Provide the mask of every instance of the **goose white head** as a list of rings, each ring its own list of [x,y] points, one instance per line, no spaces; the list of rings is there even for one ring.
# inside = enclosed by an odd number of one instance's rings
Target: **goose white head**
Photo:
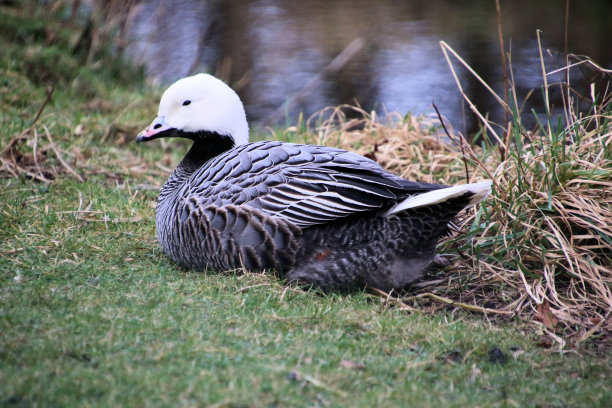
[[[150,125],[137,136],[137,142],[149,141],[156,138],[170,136],[187,136],[200,132],[210,132],[229,137],[233,139],[236,146],[248,143],[249,139],[248,125],[243,105],[235,91],[222,81],[208,74],[198,74],[175,81],[162,95],[157,116]]]

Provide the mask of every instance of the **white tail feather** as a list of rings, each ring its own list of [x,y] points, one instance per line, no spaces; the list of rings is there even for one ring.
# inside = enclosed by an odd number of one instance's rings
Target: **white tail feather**
[[[469,191],[474,194],[469,203],[465,207],[472,206],[484,200],[490,194],[492,181],[487,180],[480,182],[455,186],[432,191],[425,193],[411,196],[388,210],[385,215],[388,215],[406,210],[411,208],[415,208],[437,204],[462,195]]]

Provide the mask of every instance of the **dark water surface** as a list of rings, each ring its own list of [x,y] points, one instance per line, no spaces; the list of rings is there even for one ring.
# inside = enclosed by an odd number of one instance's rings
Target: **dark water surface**
[[[128,41],[127,54],[136,61],[145,64],[148,75],[165,84],[192,73],[204,71],[221,77],[237,90],[245,104],[249,120],[260,124],[293,122],[300,111],[309,115],[326,106],[357,102],[367,110],[406,112],[432,114],[432,100],[459,130],[474,131],[474,121],[464,104],[439,45],[441,40],[446,42],[501,95],[503,75],[497,31],[497,20],[494,0],[468,1],[386,1],[352,0],[322,1],[243,0],[213,1],[181,0],[143,0],[130,9],[126,35]],[[539,87],[543,84],[536,30],[540,30],[547,72],[565,65],[565,0],[501,0],[505,44],[511,55],[515,83],[521,97],[536,87],[525,108],[543,111]],[[607,0],[572,0],[570,4],[568,31],[568,52],[589,56],[605,68],[612,68],[612,2]],[[465,70],[459,69],[460,80],[464,89],[479,109],[499,122],[502,116],[497,103]],[[571,70],[572,79],[579,93],[590,94],[589,83],[602,78],[583,66]],[[564,73],[548,76],[549,84],[564,79]],[[553,100],[561,93],[553,91]]]

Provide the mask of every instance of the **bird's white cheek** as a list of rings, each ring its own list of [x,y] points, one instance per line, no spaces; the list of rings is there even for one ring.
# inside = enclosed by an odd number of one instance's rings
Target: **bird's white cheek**
[[[182,130],[187,131],[193,131],[190,129],[189,118],[182,112],[173,112],[166,116],[166,121],[169,126],[173,128]]]

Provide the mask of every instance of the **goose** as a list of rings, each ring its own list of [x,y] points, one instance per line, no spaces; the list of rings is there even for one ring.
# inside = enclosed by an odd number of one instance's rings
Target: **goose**
[[[157,116],[150,125],[137,135],[137,142],[145,142],[160,138],[186,138],[194,141],[189,150],[162,187],[156,207],[156,231],[161,248],[175,262],[189,269],[227,271],[241,268],[251,271],[276,270],[286,281],[327,290],[372,287],[387,291],[403,289],[424,275],[434,260],[436,246],[440,238],[449,232],[449,225],[459,212],[484,200],[491,191],[491,180],[452,187],[406,180],[387,171],[374,161],[352,152],[330,147],[275,141],[249,142],[249,129],[243,105],[237,94],[222,81],[208,74],[198,74],[175,81],[162,95]]]

